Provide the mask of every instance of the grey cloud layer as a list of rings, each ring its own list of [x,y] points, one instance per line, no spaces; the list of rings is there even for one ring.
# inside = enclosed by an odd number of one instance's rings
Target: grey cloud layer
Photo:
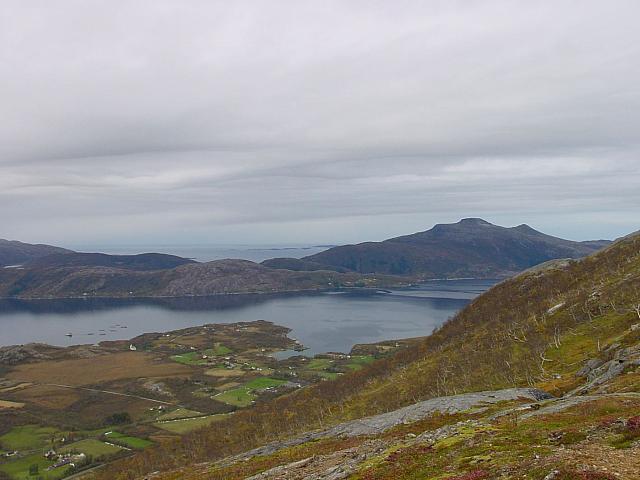
[[[639,202],[640,38],[637,28],[640,6],[636,1],[343,2],[67,1],[8,1],[0,3],[0,217],[4,236],[51,241],[143,241],[160,237],[169,241],[244,241],[249,234],[256,241],[344,241],[404,232],[466,215],[482,215],[505,223],[527,221],[568,236],[615,235],[636,227]]]

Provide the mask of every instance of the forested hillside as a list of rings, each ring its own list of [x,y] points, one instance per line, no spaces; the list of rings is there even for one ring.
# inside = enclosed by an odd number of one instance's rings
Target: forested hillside
[[[326,382],[241,412],[220,423],[187,436],[182,442],[168,444],[111,467],[108,478],[135,478],[145,472],[177,468],[195,462],[225,457],[278,438],[292,437],[312,428],[322,428],[347,420],[385,412],[426,399],[465,392],[535,385],[557,396],[581,386],[589,392],[598,386],[585,383],[585,373],[580,371],[589,359],[601,364],[620,354],[621,349],[640,343],[640,329],[632,326],[640,322],[640,236],[633,235],[583,260],[557,262],[545,265],[501,283],[477,299],[423,342],[374,363],[367,368],[330,382]],[[626,388],[623,383],[614,388]]]

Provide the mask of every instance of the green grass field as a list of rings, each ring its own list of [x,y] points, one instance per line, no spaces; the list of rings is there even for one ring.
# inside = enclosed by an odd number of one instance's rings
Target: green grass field
[[[372,363],[376,358],[370,355],[365,356],[354,356],[349,360],[351,361],[347,364],[347,368],[354,370],[359,370],[366,365]]]
[[[248,406],[255,400],[256,396],[247,389],[243,387],[229,390],[219,394],[213,397],[215,400],[235,406],[240,407],[244,407]]]
[[[217,343],[210,349],[208,349],[203,352],[205,355],[212,356],[219,356],[226,355],[232,352],[233,351],[229,348],[219,343]]]
[[[329,359],[319,358],[315,358],[310,360],[308,364],[306,365],[306,369],[316,371],[321,370],[325,370],[333,365],[333,361]]]
[[[206,365],[208,359],[202,358],[205,354],[208,357],[217,357],[231,353],[231,349],[218,343],[211,348],[209,348],[201,352],[189,352],[171,356],[171,360],[186,365]]]
[[[97,429],[87,430],[80,430],[74,433],[76,433],[81,438],[94,437],[98,437],[109,431],[110,431],[115,427],[109,426],[105,426],[107,427],[102,427]]]
[[[143,449],[153,445],[153,442],[139,437],[128,436],[116,431],[110,432],[112,433],[105,434],[107,441],[114,440],[118,444],[122,444],[128,448],[137,449]]]
[[[115,454],[123,450],[121,447],[107,444],[96,439],[85,439],[68,445],[58,450],[61,453],[71,453],[75,452],[93,456],[93,457],[108,456]]]
[[[177,408],[177,409],[162,415],[157,418],[158,421],[171,420],[186,418],[200,416],[202,415],[202,413],[194,410],[190,410],[185,408]]]
[[[44,480],[56,480],[63,477],[68,469],[65,467],[47,472],[46,468],[54,464],[54,462],[49,461],[42,456],[43,455],[39,453],[9,461],[10,462],[0,465],[0,470],[8,475],[15,480],[34,480],[41,478]],[[28,473],[31,465],[38,465],[38,474],[33,476]]]
[[[173,361],[186,365],[196,365],[202,362],[202,354],[198,352],[190,352],[178,355],[174,355],[170,357]]]
[[[254,391],[266,388],[279,386],[287,382],[286,381],[267,377],[259,377],[248,382],[241,387],[226,391],[213,397],[215,400],[239,407],[245,407],[250,405],[257,397]]]
[[[38,425],[26,425],[16,427],[0,437],[0,442],[5,450],[30,450],[49,447],[53,436],[57,438],[60,432],[52,427],[42,427]]]
[[[180,434],[184,434],[189,432],[209,425],[215,422],[226,418],[229,414],[218,414],[208,416],[192,418],[180,419],[171,421],[159,422],[153,424],[155,427],[166,430],[173,433]]]
[[[288,382],[285,380],[276,379],[268,377],[260,377],[252,380],[246,383],[242,388],[247,388],[252,390],[278,386]]]
[[[211,348],[200,352],[194,351],[172,356],[170,357],[172,360],[185,365],[203,365],[208,363],[207,360],[202,358],[205,354],[208,357],[213,357],[225,355],[232,352],[232,350],[225,346],[220,344],[216,344]]]

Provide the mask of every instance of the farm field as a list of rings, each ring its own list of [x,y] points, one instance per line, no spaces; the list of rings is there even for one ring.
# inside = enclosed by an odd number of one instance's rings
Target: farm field
[[[371,355],[365,355],[361,356],[351,356],[350,361],[346,366],[353,370],[358,370],[371,363],[375,361],[375,357]]]
[[[85,439],[73,443],[59,449],[60,453],[83,453],[95,457],[109,456],[122,452],[123,448],[105,443],[95,439]]]
[[[245,407],[254,402],[258,395],[254,392],[258,390],[279,386],[288,383],[284,380],[264,377],[262,378],[257,378],[248,382],[241,387],[225,391],[219,394],[214,397],[217,401],[221,401],[225,403],[239,407]]]
[[[116,431],[111,431],[113,432],[108,432],[104,435],[107,441],[112,442],[116,444],[121,444],[128,448],[135,449],[143,449],[148,447],[154,444],[153,442],[145,439],[132,436],[125,435],[121,433]]]
[[[42,478],[42,480],[57,480],[66,476],[68,468],[63,468],[50,471],[45,470],[54,463],[44,458],[42,454],[38,453],[20,458],[4,464],[0,464],[0,472],[3,472],[13,479],[18,480],[32,480]],[[30,475],[30,469],[33,465],[37,466],[37,475]]]
[[[19,365],[6,376],[10,379],[50,385],[63,385],[80,386],[93,385],[125,379],[151,377],[167,377],[185,374],[189,374],[189,368],[175,363],[159,360],[154,355],[140,352],[121,352],[97,357],[34,363]]]
[[[53,462],[44,458],[43,452],[53,449],[59,454],[84,452],[88,468],[156,445],[171,437],[179,436],[224,419],[238,409],[249,408],[254,404],[315,382],[334,378],[374,359],[372,355],[351,356],[339,354],[309,358],[299,355],[279,361],[271,353],[281,350],[291,350],[298,343],[287,337],[288,329],[263,321],[195,327],[164,333],[145,334],[130,340],[103,342],[98,345],[79,345],[63,348],[36,345],[32,354],[16,365],[0,365],[0,452],[19,452],[13,456],[1,459],[0,470],[14,480],[30,479],[56,480],[65,475],[65,468],[45,471]],[[38,468],[39,476],[29,476],[29,468]]]
[[[202,413],[194,410],[190,410],[185,408],[178,408],[175,410],[159,416],[157,420],[163,421],[168,420],[182,419],[192,417],[202,416]]]
[[[45,448],[51,444],[54,439],[58,438],[61,434],[58,430],[52,427],[45,427],[37,425],[25,425],[23,426],[15,427],[0,437],[0,444],[4,450],[32,450]]]
[[[186,365],[205,365],[209,364],[209,359],[226,355],[233,351],[229,348],[221,344],[217,344],[210,348],[200,351],[194,351],[169,357],[175,362]]]
[[[156,427],[173,433],[181,435],[205,426],[207,426],[217,421],[223,420],[229,414],[218,414],[209,416],[197,417],[163,421],[154,423]]]

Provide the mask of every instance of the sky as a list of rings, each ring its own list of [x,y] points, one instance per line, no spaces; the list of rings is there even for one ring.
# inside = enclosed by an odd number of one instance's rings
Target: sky
[[[617,237],[640,228],[640,2],[635,0],[461,1],[292,0],[288,1],[108,0],[2,0],[0,8],[0,238],[65,245],[92,244],[261,244],[340,243],[377,240],[475,216],[506,226],[526,223],[547,233],[578,240]]]

